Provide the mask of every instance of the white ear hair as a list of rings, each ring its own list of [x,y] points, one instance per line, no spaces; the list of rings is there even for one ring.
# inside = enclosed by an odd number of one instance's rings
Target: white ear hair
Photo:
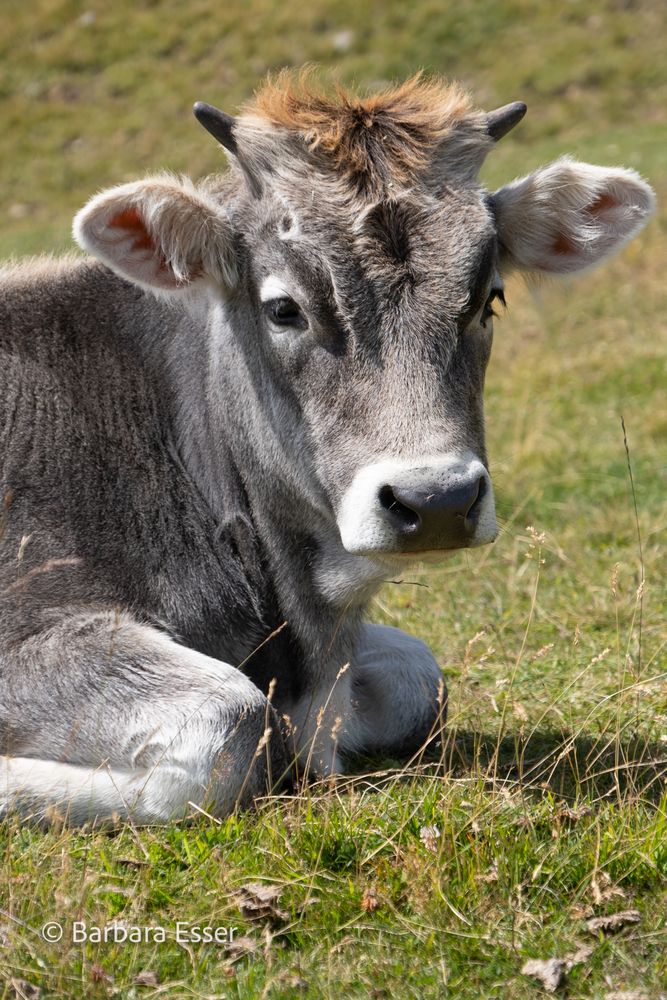
[[[633,170],[594,166],[565,157],[507,185],[493,195],[492,202],[496,216],[499,239],[506,265],[538,273],[561,274],[577,272],[596,265],[619,250],[643,228],[655,209],[655,197],[651,188]]]
[[[223,208],[194,186],[190,180],[161,175],[106,190],[94,197],[74,218],[73,235],[81,247],[98,258],[122,277],[159,294],[178,294],[200,279],[209,279],[230,287],[237,279],[232,230]]]

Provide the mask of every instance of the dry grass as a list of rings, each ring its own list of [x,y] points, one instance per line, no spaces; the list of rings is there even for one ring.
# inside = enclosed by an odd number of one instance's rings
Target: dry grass
[[[665,807],[667,724],[666,526],[667,400],[665,394],[667,241],[664,214],[616,262],[576,283],[535,288],[511,282],[508,314],[498,321],[486,396],[490,450],[505,530],[494,547],[387,586],[373,610],[373,616],[426,638],[441,661],[450,692],[450,718],[443,744],[407,767],[391,761],[358,761],[356,776],[263,802],[255,814],[157,829],[46,833],[11,822],[0,827],[0,996],[85,997],[539,997],[542,988],[520,971],[526,959],[571,956],[585,939],[595,950],[567,974],[567,996],[601,998],[620,990],[643,991],[650,1000],[667,994],[667,837]],[[632,165],[651,178],[665,200],[665,6],[654,2],[545,4],[478,2],[447,11],[435,2],[371,4],[317,0],[306,9],[255,0],[248,5],[120,3],[105,7],[58,0],[10,5],[1,49],[0,89],[5,99],[1,149],[5,251],[55,247],[64,242],[71,214],[99,184],[119,182],[160,166],[201,174],[217,166],[216,152],[189,121],[188,105],[200,97],[232,108],[248,95],[264,70],[313,59],[339,64],[343,79],[368,83],[406,76],[420,66],[462,78],[486,106],[521,97],[532,106],[524,127],[500,146],[485,168],[490,186],[565,150],[594,161]],[[166,943],[72,943],[72,923],[82,919],[102,927],[114,920],[169,929]],[[174,940],[176,921],[238,927],[248,951]],[[637,908],[641,920],[608,937],[586,931],[587,916]],[[254,920],[237,890],[258,880],[279,889],[270,907]],[[61,944],[45,944],[38,932],[45,920],[59,920],[65,928]]]

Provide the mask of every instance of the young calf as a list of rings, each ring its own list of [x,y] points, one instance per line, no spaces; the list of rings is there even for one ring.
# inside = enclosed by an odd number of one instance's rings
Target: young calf
[[[520,103],[487,114],[474,110],[458,89],[418,79],[368,98],[329,96],[284,76],[266,86],[238,119],[198,104],[195,115],[229,153],[230,172],[198,185],[165,174],[115,188],[94,197],[75,219],[74,237],[93,258],[32,261],[3,271],[0,301],[0,806],[43,819],[57,810],[74,822],[120,815],[145,823],[183,816],[195,805],[222,814],[262,793],[283,771],[294,750],[317,775],[338,771],[346,751],[414,752],[443,715],[443,687],[438,665],[424,643],[392,628],[363,624],[364,607],[385,578],[423,554],[486,544],[496,537],[493,492],[485,453],[482,394],[492,335],[493,303],[503,299],[503,278],[512,268],[546,274],[571,273],[596,264],[634,236],[652,213],[653,192],[634,172],[560,160],[490,194],[476,180],[483,158],[526,111]]]

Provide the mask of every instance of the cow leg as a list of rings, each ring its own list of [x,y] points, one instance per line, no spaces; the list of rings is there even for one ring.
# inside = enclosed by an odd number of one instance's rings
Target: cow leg
[[[441,670],[429,648],[420,640],[392,627],[367,623],[362,630],[352,663],[351,684],[352,716],[347,728],[347,738],[342,741],[341,748],[408,757],[421,749],[427,740],[440,732],[446,720],[446,688]]]
[[[0,811],[0,816],[12,810],[42,820],[58,813],[73,823],[117,817],[148,824],[183,817],[197,806],[220,816],[264,793],[285,770],[286,758],[274,711],[254,683],[231,666],[183,647],[155,628],[139,623],[126,613],[103,612],[66,615],[57,626],[0,655]]]
[[[302,766],[318,777],[345,770],[341,754],[356,752],[384,753],[394,756],[410,756],[419,750],[429,738],[439,733],[446,719],[446,688],[441,671],[432,653],[423,642],[395,628],[367,623],[362,629],[350,664],[301,699],[288,714],[293,727],[294,752]]]

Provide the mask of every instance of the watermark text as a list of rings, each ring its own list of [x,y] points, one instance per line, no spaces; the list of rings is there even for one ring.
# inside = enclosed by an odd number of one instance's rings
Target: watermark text
[[[51,920],[41,927],[41,935],[45,941],[52,943],[61,941],[66,932],[72,943],[76,944],[89,943],[148,943],[157,944],[172,940],[179,944],[203,944],[224,945],[233,941],[238,928],[234,926],[208,925],[179,921],[172,927],[166,927],[159,925],[134,925],[118,921],[101,926],[82,920],[66,925]]]

